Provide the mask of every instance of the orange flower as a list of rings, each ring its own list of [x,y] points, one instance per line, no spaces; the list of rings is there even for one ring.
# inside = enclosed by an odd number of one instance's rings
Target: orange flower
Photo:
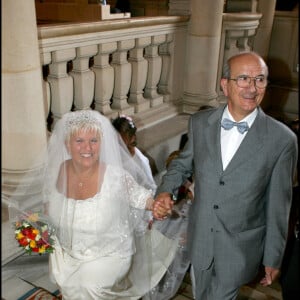
[[[38,235],[40,233],[39,230],[34,228],[32,231],[33,234]]]

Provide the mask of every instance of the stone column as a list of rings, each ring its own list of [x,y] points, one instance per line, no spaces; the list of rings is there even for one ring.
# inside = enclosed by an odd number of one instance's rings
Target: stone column
[[[40,168],[43,163],[42,158],[38,159],[46,148],[47,142],[47,138],[45,122],[46,108],[43,93],[42,76],[37,35],[37,30],[34,0],[11,0],[2,2],[2,204],[8,202],[11,195],[19,184],[21,179],[24,174],[33,174]],[[21,205],[26,207],[25,202]],[[37,192],[32,189],[32,193]]]
[[[183,111],[187,113],[197,111],[200,106],[214,102],[217,98],[216,85],[217,77],[221,35],[223,10],[224,4],[224,0],[191,0],[191,16],[187,41],[186,65],[184,86],[183,105]]]
[[[262,14],[262,16],[253,44],[253,50],[260,54],[266,60],[268,55],[269,49],[271,36],[274,16],[275,12],[276,0],[258,0],[257,12]]]

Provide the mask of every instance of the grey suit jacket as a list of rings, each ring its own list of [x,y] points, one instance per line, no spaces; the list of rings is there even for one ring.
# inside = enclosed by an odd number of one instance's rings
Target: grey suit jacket
[[[227,168],[223,171],[222,164],[220,138],[220,124],[224,106],[214,109],[200,111],[191,116],[189,123],[188,142],[180,156],[170,164],[168,171],[162,180],[162,184],[156,192],[172,192],[193,173],[195,180],[195,200],[190,210],[188,236],[188,249],[192,263],[196,271],[208,268],[214,258],[215,266],[224,279],[230,276],[230,280],[239,285],[249,281],[255,276],[261,263],[267,266],[280,268],[284,252],[287,234],[289,212],[291,204],[293,179],[296,167],[297,153],[297,140],[295,134],[285,125],[268,116],[259,107],[257,117]]]

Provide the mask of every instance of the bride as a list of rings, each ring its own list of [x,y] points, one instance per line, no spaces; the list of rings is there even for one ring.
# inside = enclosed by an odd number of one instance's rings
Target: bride
[[[130,159],[119,144],[117,134],[108,119],[95,111],[83,110],[65,114],[56,124],[49,142],[43,193],[46,210],[51,220],[56,227],[55,252],[50,254],[49,264],[50,268],[50,277],[59,287],[64,300],[113,299],[139,299],[156,285],[165,273],[173,258],[176,250],[176,241],[167,238],[156,230],[147,228],[148,223],[146,211],[151,209],[154,217],[159,219],[164,213],[161,208],[155,205],[150,191],[138,184],[134,177],[134,166],[129,174],[123,167]]]

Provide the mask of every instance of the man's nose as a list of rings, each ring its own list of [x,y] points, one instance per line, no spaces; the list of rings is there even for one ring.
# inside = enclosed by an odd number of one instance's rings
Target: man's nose
[[[251,90],[255,90],[256,91],[257,90],[255,78],[249,78],[249,89]]]

